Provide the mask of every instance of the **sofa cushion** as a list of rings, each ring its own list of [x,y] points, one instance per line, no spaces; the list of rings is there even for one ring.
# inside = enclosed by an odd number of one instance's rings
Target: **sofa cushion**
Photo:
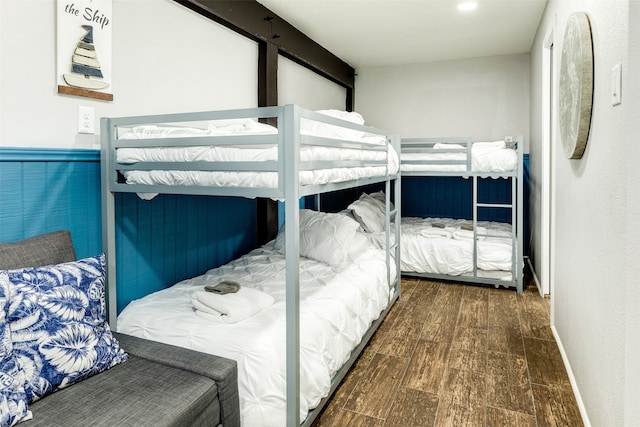
[[[32,404],[33,419],[24,427],[41,426],[89,426],[95,427],[108,426],[151,426],[155,427],[174,426],[217,426],[220,422],[220,409],[217,398],[218,391],[215,381],[206,377],[134,356],[130,356],[127,362],[114,367],[108,371],[94,376],[70,387],[56,392]]]
[[[9,300],[9,280],[6,272],[0,272],[0,425],[5,426],[11,426],[16,424],[29,416],[28,405],[26,394],[24,388],[24,372],[19,368],[17,360],[13,352],[13,348],[11,338],[9,324],[6,319]]]
[[[16,242],[0,244],[0,270],[7,270],[58,264],[77,260],[69,231],[64,230],[44,234]]]
[[[117,332],[112,332],[128,355],[139,357],[209,378],[215,381],[218,389],[218,395],[221,419],[226,427],[235,427],[240,426],[240,419],[237,362],[234,360],[177,346],[145,339]]]
[[[56,390],[80,381],[126,360],[127,356],[113,336],[106,321],[104,282],[104,255],[73,262],[40,267],[11,270],[7,272],[11,284],[10,291],[11,302],[7,318],[10,325],[14,353],[26,376],[24,388],[30,403]]]

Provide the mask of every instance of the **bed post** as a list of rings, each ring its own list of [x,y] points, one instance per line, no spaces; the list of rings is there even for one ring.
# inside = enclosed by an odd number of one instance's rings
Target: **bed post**
[[[516,284],[518,293],[522,293],[524,289],[523,279],[524,271],[523,273],[524,263],[523,259],[524,255],[523,251],[524,217],[524,173],[523,156],[524,144],[522,135],[517,135],[517,142],[518,163],[517,176],[517,203],[516,207],[517,211],[517,256],[515,260],[516,264],[517,281]]]
[[[398,170],[396,174],[394,185],[394,196],[395,214],[394,229],[395,249],[394,254],[395,258],[396,278],[396,294],[399,299],[401,295],[401,241],[400,243],[401,235],[401,199],[401,175],[400,164],[398,164]],[[394,135],[392,141],[392,145],[400,157],[401,149],[401,139],[399,135]]]
[[[279,167],[285,170],[279,170],[279,185],[285,196],[285,246],[286,270],[286,425],[292,427],[300,425],[300,359],[299,355],[300,339],[299,310],[299,197],[299,141],[300,114],[297,106],[287,104],[278,118],[279,135],[278,150],[279,158],[285,160],[279,162]],[[284,141],[291,142],[291,146],[285,146]]]
[[[108,312],[108,321],[111,329],[116,331],[117,325],[117,302],[116,279],[115,222],[115,197],[111,189],[112,180],[116,179],[110,175],[113,169],[110,146],[113,139],[113,129],[110,118],[101,118],[101,171],[102,213],[102,249],[105,256],[105,286],[107,299],[106,303]]]

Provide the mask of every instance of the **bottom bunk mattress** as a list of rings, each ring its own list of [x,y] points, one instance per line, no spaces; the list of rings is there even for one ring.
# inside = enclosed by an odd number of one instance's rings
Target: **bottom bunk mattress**
[[[423,218],[407,217],[401,220],[401,271],[408,273],[424,273],[463,276],[473,275],[474,265],[473,260],[474,234],[471,221],[467,220],[439,218]],[[477,265],[477,276],[508,281],[512,280],[513,245],[511,224],[486,221],[478,221],[476,233]]]
[[[118,317],[118,331],[233,359],[238,363],[238,377],[242,426],[282,426],[286,424],[285,256],[270,243],[226,265],[209,271],[201,276],[183,281],[169,288],[131,302]],[[300,419],[304,421],[308,412],[319,404],[321,399],[329,394],[332,377],[347,360],[370,326],[390,303],[394,293],[388,284],[385,252],[368,242],[345,268],[337,268],[312,259],[300,257]],[[192,297],[203,290],[204,285],[215,285],[224,280],[238,282],[242,289],[247,288],[270,296],[257,314],[235,323],[228,323],[193,309]],[[395,281],[395,271],[392,265],[392,277]],[[246,304],[258,304],[254,299]]]

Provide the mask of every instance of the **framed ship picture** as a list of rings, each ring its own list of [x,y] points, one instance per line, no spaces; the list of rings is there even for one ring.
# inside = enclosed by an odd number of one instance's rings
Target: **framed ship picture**
[[[57,81],[58,93],[99,99],[109,101],[113,101],[112,82],[112,0],[57,0]]]

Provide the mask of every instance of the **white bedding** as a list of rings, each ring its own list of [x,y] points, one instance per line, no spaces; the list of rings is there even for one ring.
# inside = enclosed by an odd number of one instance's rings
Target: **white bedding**
[[[444,150],[451,149],[464,149],[464,146],[455,144],[434,144],[434,151],[418,153],[401,153],[401,159],[402,163],[401,167],[401,171],[405,172],[420,171],[466,171],[468,167],[464,164],[454,164],[428,163],[435,161],[465,161],[467,157],[466,151],[456,152],[444,152],[440,153],[434,152],[440,149]],[[515,170],[518,164],[518,160],[517,151],[507,147],[504,141],[496,141],[494,142],[477,142],[472,144],[472,160],[471,164],[473,172],[507,172]],[[424,163],[418,164],[413,164],[405,163],[405,161],[419,161]]]
[[[456,276],[473,274],[473,242],[472,231],[461,230],[461,225],[470,221],[462,220],[435,218],[421,218],[408,217],[402,218],[401,229],[401,272],[434,273]],[[478,232],[486,233],[487,237],[478,234],[477,249],[477,259],[478,275],[482,277],[492,277],[511,281],[512,255],[511,225],[496,222],[478,221]],[[444,225],[444,228],[433,227],[434,223],[438,225]]]
[[[285,385],[285,264],[283,255],[270,249],[270,244],[224,266],[211,270],[202,276],[181,282],[170,288],[131,302],[118,317],[118,331],[146,338],[231,358],[238,362],[238,376],[242,426],[284,426],[286,417]],[[348,359],[352,350],[360,341],[363,334],[389,303],[391,292],[388,286],[384,252],[370,244],[354,262],[338,273],[326,264],[300,257],[300,390],[300,420],[328,394],[332,376]],[[191,294],[208,283],[215,284],[224,279],[238,281],[242,286],[255,287],[273,296],[276,303],[252,317],[234,324],[210,321],[196,315],[191,304]],[[392,267],[392,278],[396,273]]]
[[[301,145],[300,150],[300,161],[336,161],[340,160],[375,161],[384,161],[387,165],[358,167],[304,170],[300,170],[300,185],[335,183],[376,176],[384,176],[387,172],[392,174],[398,172],[400,160],[397,152],[389,144],[387,150],[365,150],[307,145]],[[189,146],[158,148],[117,148],[116,161],[125,164],[134,164],[138,162],[183,162],[276,161],[278,157],[278,146],[274,145],[212,146]],[[123,170],[127,184],[238,187],[276,188],[278,184],[278,172],[229,171]],[[264,135],[278,133],[276,128],[248,119],[208,122],[208,129],[148,125],[135,127],[121,133],[118,139],[179,138],[205,136],[240,135]],[[303,120],[301,134],[308,135],[325,136],[376,145],[387,145],[386,140],[384,136],[367,134],[353,129],[335,127],[327,124]],[[153,194],[139,194],[143,198],[153,198]]]

